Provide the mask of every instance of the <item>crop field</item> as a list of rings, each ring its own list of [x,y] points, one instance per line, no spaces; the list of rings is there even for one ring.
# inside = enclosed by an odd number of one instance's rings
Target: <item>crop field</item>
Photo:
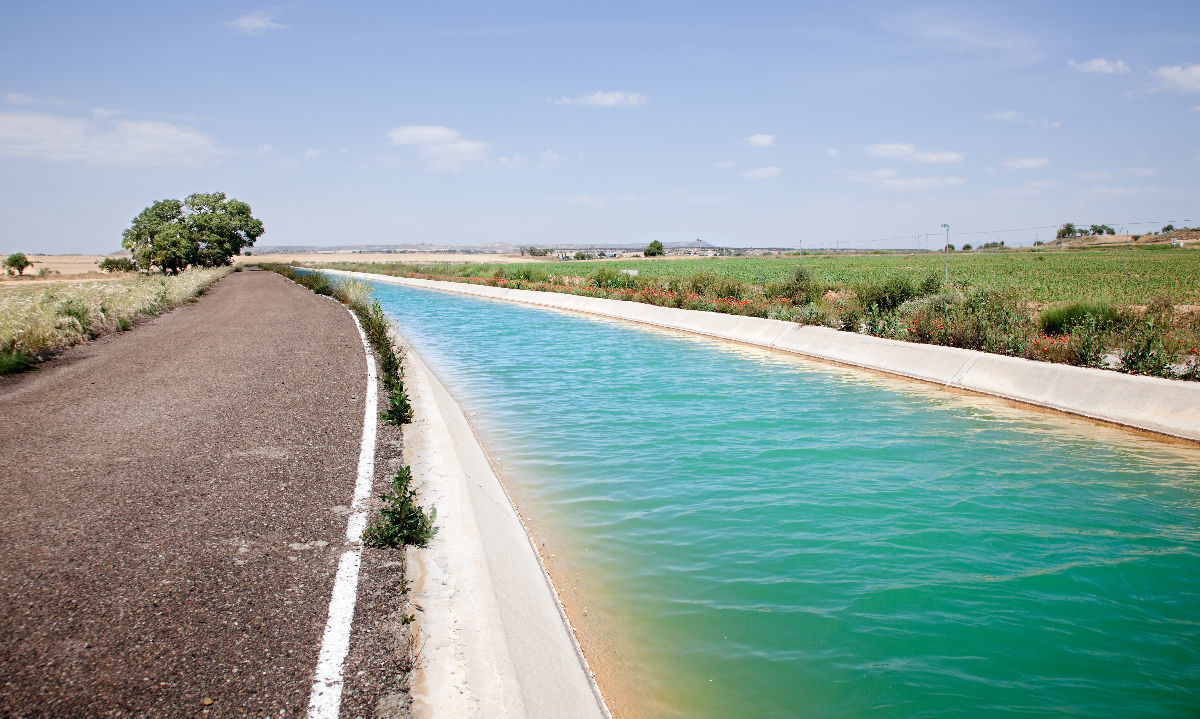
[[[1175,304],[1200,306],[1200,248],[1176,249],[1165,246],[1080,251],[960,252],[949,254],[950,284],[963,288],[985,288],[1015,291],[1034,304],[1074,301],[1100,301],[1120,305],[1146,305],[1156,298],[1169,298]],[[772,258],[707,258],[691,260],[624,260],[513,264],[439,264],[409,265],[410,269],[422,274],[491,277],[501,270],[508,277],[518,276],[525,267],[535,277],[588,277],[601,268],[638,270],[638,276],[682,280],[702,271],[756,285],[785,282],[800,264],[808,268],[816,280],[828,285],[846,287],[895,275],[907,275],[916,281],[929,274],[943,275],[946,259],[941,253],[846,255],[821,254]]]

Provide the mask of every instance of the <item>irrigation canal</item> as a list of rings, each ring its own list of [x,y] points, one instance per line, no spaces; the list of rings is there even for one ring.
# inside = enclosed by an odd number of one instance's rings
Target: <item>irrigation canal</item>
[[[1040,715],[1194,717],[1200,694],[1200,449],[990,401],[776,354],[567,313],[379,283],[374,288],[383,307],[467,411],[539,542],[613,709],[628,716],[878,717]]]

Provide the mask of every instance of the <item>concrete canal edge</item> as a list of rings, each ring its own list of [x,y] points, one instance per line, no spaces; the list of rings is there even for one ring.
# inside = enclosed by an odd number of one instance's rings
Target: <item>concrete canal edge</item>
[[[463,411],[411,347],[405,357],[405,383],[414,411],[414,422],[404,428],[405,457],[418,481],[422,503],[435,506],[437,532],[426,549],[409,549],[406,561],[412,601],[422,610],[416,623],[417,662],[412,683],[415,717],[611,718],[550,578],[523,522],[493,469]]]
[[[324,270],[363,279],[580,312],[713,337],[891,374],[1010,400],[1150,432],[1200,442],[1200,383],[1131,375],[1110,371],[1029,360],[963,349],[905,342],[782,321],[656,306],[642,303],[472,284]]]

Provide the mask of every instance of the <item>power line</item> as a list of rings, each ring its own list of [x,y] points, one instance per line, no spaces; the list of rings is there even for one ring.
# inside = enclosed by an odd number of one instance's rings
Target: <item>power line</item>
[[[1036,226],[1016,228],[969,231],[957,231],[951,233],[953,237],[1006,233],[1061,229],[1062,225],[1051,225],[1047,226]],[[1164,225],[1166,224],[1200,222],[1200,219],[1187,219],[1127,222],[1116,222],[1106,223],[1112,226]],[[894,241],[903,239],[907,240],[919,236],[931,235],[940,233],[912,233],[904,235],[867,240],[850,241],[850,245],[863,245]]]

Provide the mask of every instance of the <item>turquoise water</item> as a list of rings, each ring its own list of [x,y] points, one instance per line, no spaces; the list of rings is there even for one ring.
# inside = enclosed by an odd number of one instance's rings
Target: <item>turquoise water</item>
[[[602,627],[592,659],[628,714],[695,717],[895,717],[968,716],[1196,717],[1200,705],[1200,450],[906,383],[678,335],[547,310],[381,284],[376,292],[385,310],[465,407],[533,526],[586,638]]]

